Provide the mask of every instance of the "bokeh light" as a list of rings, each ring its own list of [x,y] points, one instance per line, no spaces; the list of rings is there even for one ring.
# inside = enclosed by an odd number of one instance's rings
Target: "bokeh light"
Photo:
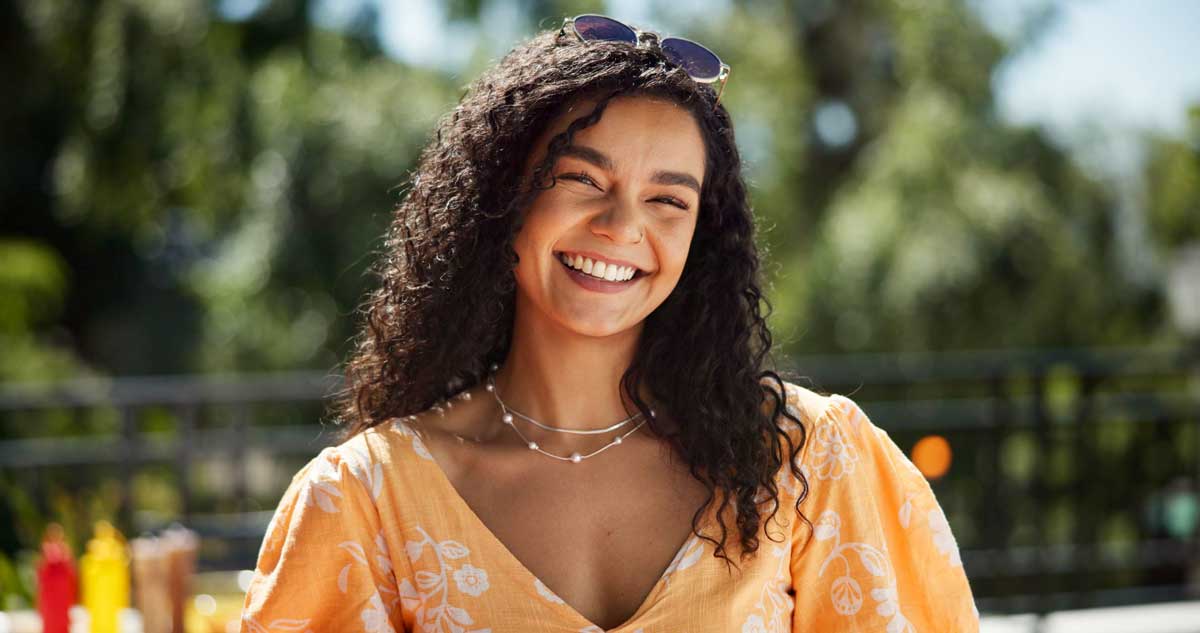
[[[911,460],[928,479],[938,479],[945,475],[949,470],[952,460],[952,452],[949,442],[943,437],[939,435],[929,435],[920,439],[913,447]]]

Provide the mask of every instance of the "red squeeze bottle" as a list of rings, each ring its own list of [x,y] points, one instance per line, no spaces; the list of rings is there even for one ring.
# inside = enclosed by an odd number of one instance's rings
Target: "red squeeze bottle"
[[[42,551],[42,558],[37,567],[37,609],[41,617],[43,633],[69,633],[69,608],[75,604],[77,596],[77,575],[71,551],[63,536],[63,528],[55,523],[49,523],[44,533],[41,547]]]

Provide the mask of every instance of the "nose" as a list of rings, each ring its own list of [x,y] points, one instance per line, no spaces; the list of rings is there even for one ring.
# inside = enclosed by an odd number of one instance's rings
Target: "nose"
[[[643,239],[644,231],[642,214],[635,201],[627,200],[622,196],[616,199],[601,213],[594,217],[591,223],[592,232],[597,235],[606,237],[614,243],[622,243],[637,244]]]

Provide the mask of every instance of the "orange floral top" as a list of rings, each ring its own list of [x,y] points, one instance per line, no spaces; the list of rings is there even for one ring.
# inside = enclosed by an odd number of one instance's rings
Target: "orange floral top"
[[[622,633],[840,631],[895,633],[971,632],[979,630],[979,617],[953,534],[928,482],[884,431],[873,424],[855,402],[842,395],[824,397],[787,382],[788,405],[809,430],[799,461],[811,488],[800,508],[812,523],[812,529],[793,512],[801,483],[785,466],[778,475],[781,507],[771,524],[774,541],[761,537],[758,554],[731,575],[711,544],[692,535],[681,547],[634,615],[614,630]],[[244,603],[241,631],[250,633],[392,631],[450,632],[603,633],[525,568],[469,508],[412,429],[401,418],[368,430],[340,446],[325,448],[295,475],[270,522]],[[787,431],[799,440],[799,426],[784,418]]]

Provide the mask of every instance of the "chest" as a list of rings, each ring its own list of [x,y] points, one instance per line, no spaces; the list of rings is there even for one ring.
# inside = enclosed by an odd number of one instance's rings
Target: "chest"
[[[462,500],[512,557],[581,616],[604,628],[615,627],[633,616],[657,584],[662,573],[690,537],[693,514],[703,506],[708,491],[683,468],[654,447],[644,445],[625,452],[611,451],[581,464],[532,460],[533,454],[490,458],[461,445],[430,446]]]

